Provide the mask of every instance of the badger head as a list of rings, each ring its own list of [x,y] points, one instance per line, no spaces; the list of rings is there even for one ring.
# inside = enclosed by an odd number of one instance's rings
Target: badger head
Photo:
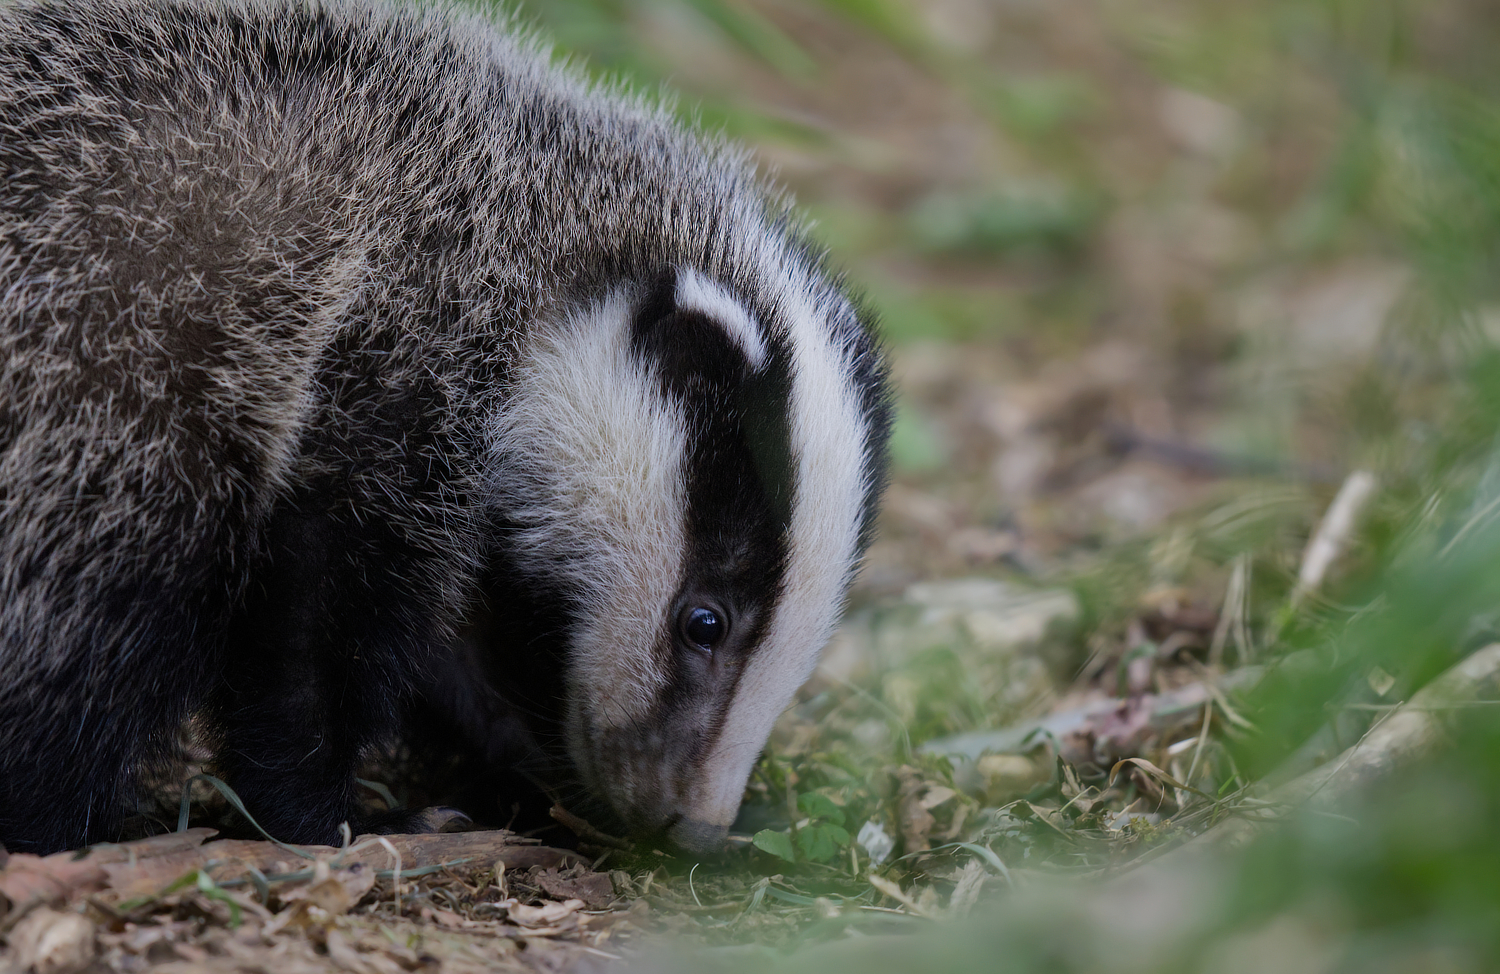
[[[693,269],[674,268],[535,326],[515,370],[510,394],[491,425],[493,499],[507,530],[505,547],[524,584],[556,597],[562,622],[553,633],[565,662],[564,740],[577,776],[638,835],[663,834],[680,847],[701,851],[719,843],[736,815],[747,779],[776,719],[812,671],[840,613],[849,582],[868,539],[873,509],[884,479],[888,408],[879,353],[846,298],[810,276],[778,290],[738,291]]]

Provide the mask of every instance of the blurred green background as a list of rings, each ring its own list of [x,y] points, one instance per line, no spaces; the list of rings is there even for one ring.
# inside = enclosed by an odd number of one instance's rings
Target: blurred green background
[[[1204,823],[1185,814],[1110,829],[1068,814],[1057,754],[1031,755],[1054,789],[1028,792],[1032,805],[1064,815],[1043,828],[961,772],[921,757],[924,740],[1035,718],[1105,684],[1168,631],[1204,635],[1156,669],[1158,691],[1194,666],[1235,667],[1311,651],[1322,662],[1315,675],[1266,681],[1234,703],[1245,724],[1212,723],[1198,786],[1222,803],[1329,733],[1337,748],[1356,742],[1382,710],[1493,637],[1500,601],[1494,514],[1500,506],[1500,5],[1464,0],[536,0],[519,12],[598,77],[665,92],[682,118],[749,143],[767,173],[794,191],[839,263],[880,312],[901,392],[893,485],[836,671],[823,674],[784,724],[752,788],[747,813],[789,843],[745,866],[740,888],[779,867],[809,888],[837,865],[857,887],[873,863],[851,834],[867,819],[900,831],[902,768],[961,795],[933,807],[959,848],[948,872],[908,860],[881,869],[936,916],[973,858],[997,900],[955,935],[925,933],[849,946],[849,931],[761,936],[753,923],[698,934],[709,943],[773,941],[814,951],[803,963],[885,970],[1459,971],[1500,969],[1500,731],[1483,705],[1454,716],[1446,749],[1401,772],[1350,815],[1293,815],[1285,827],[1200,869],[1159,875],[1137,896],[1051,882],[1074,871],[1096,878]],[[1072,627],[1020,661],[952,639],[921,642],[899,608],[924,605],[917,582],[977,576],[1034,592],[1072,592],[1079,607]],[[1309,598],[1291,598],[1305,544],[1340,483],[1357,468],[1375,473],[1381,487],[1328,584]],[[1079,768],[1109,809],[1138,798]],[[1174,740],[1165,734],[1140,751],[1165,768]],[[978,847],[1031,880],[1006,882]]]

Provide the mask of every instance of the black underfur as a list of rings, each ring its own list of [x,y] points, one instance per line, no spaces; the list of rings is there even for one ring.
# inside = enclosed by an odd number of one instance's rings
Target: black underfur
[[[557,801],[576,812],[585,810],[583,796],[568,785],[571,773],[564,747],[562,726],[565,659],[562,654],[571,612],[566,595],[541,588],[509,565],[502,540],[480,585],[480,593],[453,650],[436,665],[423,693],[408,706],[403,740],[413,772],[402,779],[403,786],[414,791],[407,805],[444,805],[462,809],[478,826],[549,832],[549,841],[567,840],[546,811]]]

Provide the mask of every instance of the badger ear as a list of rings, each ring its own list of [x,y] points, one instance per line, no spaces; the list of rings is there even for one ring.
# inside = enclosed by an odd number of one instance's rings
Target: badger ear
[[[668,268],[658,275],[638,301],[632,324],[632,346],[656,365],[666,386],[680,390],[706,382],[715,385],[741,380],[762,368],[766,358],[765,342],[755,322],[744,306],[725,290],[692,269]]]

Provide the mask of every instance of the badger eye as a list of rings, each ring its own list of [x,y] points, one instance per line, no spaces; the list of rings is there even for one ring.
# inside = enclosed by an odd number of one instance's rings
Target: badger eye
[[[680,620],[680,630],[685,641],[703,651],[710,652],[722,641],[727,631],[726,619],[718,612],[703,605],[685,609]]]

